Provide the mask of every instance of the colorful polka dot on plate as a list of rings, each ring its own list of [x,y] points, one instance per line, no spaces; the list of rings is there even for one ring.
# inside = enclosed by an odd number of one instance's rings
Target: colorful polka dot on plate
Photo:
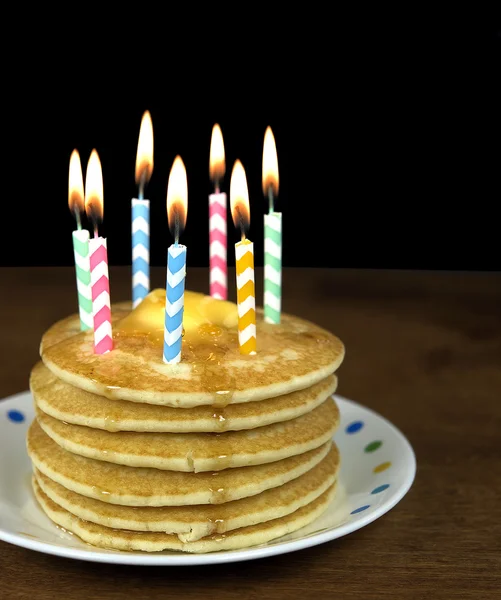
[[[371,505],[364,505],[350,512],[352,513],[349,514],[356,514],[364,511],[371,507],[369,506]]]
[[[365,453],[370,453],[375,451],[381,447],[383,443],[383,442],[378,440],[370,443],[364,448]]]
[[[381,463],[380,465],[376,466],[373,470],[374,473],[380,473],[386,470],[391,466],[391,462],[388,461],[388,462]]]
[[[381,485],[372,490],[371,494],[376,495],[374,494],[378,494],[389,488],[391,486],[388,484],[385,484]]]
[[[362,429],[364,425],[365,424],[361,421],[355,421],[353,422],[347,426],[345,430],[347,434],[352,434],[356,433]]]
[[[24,414],[21,411],[12,409],[7,412],[7,416],[9,420],[15,423],[19,423],[24,422],[25,418]]]

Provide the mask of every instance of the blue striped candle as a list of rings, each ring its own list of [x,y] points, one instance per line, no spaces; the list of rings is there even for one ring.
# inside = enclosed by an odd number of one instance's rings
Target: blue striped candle
[[[132,290],[133,308],[137,307],[150,290],[149,263],[150,247],[149,224],[150,204],[149,200],[137,199],[132,199]]]
[[[166,298],[165,315],[164,338],[163,361],[169,364],[179,363],[181,359],[183,323],[185,281],[186,271],[186,246],[178,244],[173,244],[168,248],[167,267],[167,275]]]

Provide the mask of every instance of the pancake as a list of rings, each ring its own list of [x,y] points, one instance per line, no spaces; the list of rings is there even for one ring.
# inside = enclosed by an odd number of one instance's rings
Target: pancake
[[[312,386],[335,372],[344,358],[344,346],[336,336],[314,324],[294,316],[282,314],[280,324],[265,323],[261,311],[257,311],[257,355],[243,355],[239,352],[237,326],[202,328],[195,334],[183,337],[181,363],[165,364],[162,359],[163,331],[150,332],[121,329],[126,317],[115,322],[113,328],[114,349],[105,355],[94,354],[92,331],[74,332],[74,321],[68,319],[67,324],[74,334],[63,339],[64,324],[57,324],[42,337],[41,358],[54,375],[69,384],[101,396],[137,402],[187,408],[202,405],[222,406],[272,398]],[[56,344],[54,332],[58,333]]]
[[[39,350],[40,354],[47,348],[81,332],[80,325],[80,318],[78,312],[56,322],[43,334]],[[120,320],[129,314],[132,308],[131,302],[119,302],[112,305],[112,325],[114,325]]]
[[[176,507],[131,507],[114,505],[80,495],[66,489],[38,471],[35,472],[36,479],[42,490],[52,500],[73,514],[85,520],[112,528],[139,531],[158,531],[176,534],[182,542],[190,542],[215,533],[221,534],[239,528],[257,524],[287,515],[313,501],[335,482],[339,465],[338,449],[333,445],[328,455],[314,468],[297,478],[283,485],[254,496],[218,505],[203,505]]]
[[[287,394],[268,400],[230,405],[225,408],[206,406],[201,406],[185,409],[108,399],[69,385],[58,378],[40,361],[32,370],[30,377],[30,390],[39,409],[56,419],[73,424],[111,431],[162,432],[220,432],[224,431],[250,429],[296,418],[314,409],[334,393],[337,385],[337,379],[334,374],[308,388]]]
[[[176,506],[210,504],[219,504],[255,495],[293,480],[316,466],[327,454],[331,446],[331,441],[314,450],[279,461],[257,466],[229,469],[216,472],[190,473],[160,470],[152,468],[134,468],[86,458],[67,452],[46,435],[35,419],[29,429],[27,439],[27,452],[35,468],[54,481],[79,494],[105,502],[128,506]]]
[[[286,516],[258,524],[233,530],[227,533],[217,533],[193,542],[182,542],[177,535],[160,532],[143,532],[115,529],[89,522],[74,515],[49,498],[42,490],[34,478],[33,487],[35,495],[40,505],[49,518],[58,525],[80,537],[83,541],[98,547],[123,551],[139,551],[152,552],[168,550],[197,553],[239,549],[261,544],[285,535],[311,523],[325,511],[334,496],[336,488],[335,483],[314,501]]]
[[[306,452],[322,445],[332,438],[339,424],[339,410],[333,398],[329,398],[312,411],[295,419],[250,430],[220,433],[189,433],[111,432],[65,423],[37,410],[37,419],[42,429],[61,447],[73,453],[93,459],[134,467],[147,467],[177,471],[193,472],[210,471],[268,463]]]

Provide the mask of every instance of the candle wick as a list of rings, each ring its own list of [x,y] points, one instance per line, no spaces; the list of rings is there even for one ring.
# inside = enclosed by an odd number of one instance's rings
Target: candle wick
[[[246,238],[244,229],[242,227],[241,232],[241,242],[244,242]]]
[[[270,214],[274,212],[274,200],[273,191],[271,186],[269,186],[268,191],[269,208],[269,212]]]
[[[174,230],[175,236],[174,234],[175,242],[175,246],[178,247],[180,227],[179,219],[179,215],[177,209],[174,214],[174,220],[175,218],[174,226]]]
[[[94,227],[94,238],[97,239],[98,237],[98,231],[97,224],[95,224]]]
[[[145,177],[145,173],[144,172],[141,176],[139,184],[139,188],[138,199],[143,201],[144,197]]]
[[[77,223],[77,229],[80,231],[82,227],[81,226],[81,221],[80,214],[78,210],[75,210],[75,216]]]
[[[220,192],[219,179],[215,179],[215,194],[219,194]]]

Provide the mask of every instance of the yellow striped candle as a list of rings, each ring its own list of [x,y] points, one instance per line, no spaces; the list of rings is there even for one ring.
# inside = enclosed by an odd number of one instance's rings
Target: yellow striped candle
[[[238,159],[234,164],[230,184],[230,200],[232,216],[235,226],[241,233],[241,241],[235,245],[238,318],[238,336],[240,353],[248,355],[256,354],[256,322],[255,299],[254,264],[253,243],[245,237],[250,224],[250,213],[247,184],[245,172],[241,163]]]

